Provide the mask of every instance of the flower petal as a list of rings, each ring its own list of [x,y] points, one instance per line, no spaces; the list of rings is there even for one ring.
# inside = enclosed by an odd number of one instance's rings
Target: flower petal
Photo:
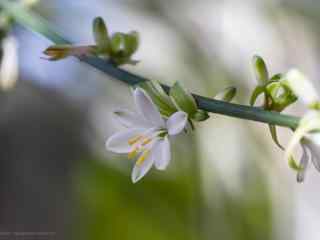
[[[134,91],[134,97],[136,105],[139,111],[144,118],[153,125],[159,127],[164,127],[164,121],[157,107],[152,101],[150,97],[141,89],[137,87]]]
[[[148,125],[144,118],[139,114],[126,109],[120,109],[114,111],[115,117],[115,119],[121,123],[124,126],[128,128],[137,127],[145,127]]]
[[[305,172],[306,172],[309,161],[309,156],[307,150],[307,146],[303,144],[301,144],[303,151],[302,158],[301,156],[299,167],[302,169],[298,171],[297,176],[297,181],[299,182],[303,182],[305,177]]]
[[[311,81],[304,76],[299,70],[293,69],[286,74],[286,78],[289,85],[293,91],[303,102],[304,103],[308,105],[313,103],[319,100],[319,97],[315,88]]]
[[[138,135],[142,134],[144,131],[144,129],[139,128],[135,128],[133,129],[126,130],[124,131],[118,132],[114,134],[110,137],[108,139],[106,142],[106,146],[107,150],[108,150],[115,153],[129,153],[131,150],[132,146],[130,146],[128,142],[130,140],[129,139],[133,138]]]
[[[185,127],[187,123],[188,117],[187,113],[186,113],[182,111],[177,111],[179,112],[176,112],[170,116],[166,123],[166,126],[168,130],[169,135],[176,135],[180,133]]]
[[[154,149],[153,154],[155,166],[158,170],[165,170],[167,167],[171,159],[171,155],[170,144],[168,137],[165,137],[164,140],[159,140],[158,143],[157,141],[153,147]]]
[[[306,144],[310,151],[311,157],[311,161],[312,159],[313,164],[318,171],[320,171],[320,146],[311,141],[307,141],[309,142],[307,143]]]
[[[140,180],[140,179],[146,175],[146,174],[151,168],[153,164],[153,157],[151,152],[148,157],[140,164],[142,165],[140,165],[136,163],[133,169],[131,177],[132,178],[132,182],[135,183]]]

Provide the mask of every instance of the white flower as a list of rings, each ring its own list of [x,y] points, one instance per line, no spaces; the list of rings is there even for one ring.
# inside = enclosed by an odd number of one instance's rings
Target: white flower
[[[304,181],[305,173],[309,164],[310,159],[317,170],[320,171],[320,112],[315,110],[309,112],[301,119],[299,126],[296,130],[286,149],[285,155],[286,159],[290,159],[294,150],[296,146],[300,143],[303,151],[298,168],[297,181],[300,182]]]
[[[17,44],[16,40],[12,37],[8,37],[3,40],[2,46],[3,52],[3,54],[2,59],[0,67],[0,89],[4,90],[8,90],[12,89],[15,85],[18,79],[18,63],[17,48]]]
[[[290,87],[292,90],[299,98],[302,102],[308,106],[310,106],[315,103],[319,101],[319,96],[316,90],[311,81],[304,76],[300,71],[296,69],[291,69],[286,75],[287,82]]]
[[[309,109],[299,123],[299,125],[295,131],[293,136],[288,145],[286,149],[285,155],[286,159],[290,159],[292,155],[294,148],[300,143],[302,150],[302,156],[298,168],[297,181],[301,183],[304,179],[306,170],[308,167],[310,159],[317,170],[320,171],[320,111],[314,109],[318,109],[319,100],[319,96],[316,90],[311,82],[301,73],[297,70],[293,69],[288,72],[286,76],[287,82],[289,86],[302,101]]]
[[[127,128],[126,130],[116,133],[109,138],[106,143],[106,148],[111,151],[117,153],[127,153],[129,158],[133,158],[138,157],[132,172],[132,180],[134,183],[141,179],[151,168],[154,164],[158,170],[165,170],[169,163],[171,158],[171,155],[169,137],[180,133],[186,126],[188,120],[187,113],[180,111],[176,112],[173,114],[166,120],[162,117],[158,109],[149,96],[141,89],[137,88],[133,93],[137,112],[132,112],[125,109],[115,111],[117,119],[121,124]]]

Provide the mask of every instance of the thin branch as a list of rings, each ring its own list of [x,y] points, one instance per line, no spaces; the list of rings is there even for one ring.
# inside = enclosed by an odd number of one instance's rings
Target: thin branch
[[[198,104],[199,108],[209,112],[216,113],[233,117],[261,122],[286,127],[293,129],[297,127],[300,119],[297,117],[270,111],[265,111],[260,108],[225,102],[212,99],[194,94],[193,94]],[[31,11],[25,8],[20,4],[6,0],[0,0],[0,5],[1,9],[9,14],[14,20],[18,24],[35,32],[36,32],[50,40],[56,44],[70,44],[72,43],[64,38],[51,28],[49,23],[46,22],[43,18]],[[149,80],[139,76],[114,66],[114,65],[102,59],[95,57],[81,57],[80,60],[88,64],[114,78],[124,82],[130,85],[134,85],[140,82]],[[169,87],[164,85],[163,85],[166,91],[168,91]]]

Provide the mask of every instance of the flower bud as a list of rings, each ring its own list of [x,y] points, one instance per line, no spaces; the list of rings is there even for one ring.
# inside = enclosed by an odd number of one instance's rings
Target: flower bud
[[[269,80],[269,76],[268,71],[266,65],[264,61],[260,56],[256,55],[255,55],[252,60],[253,67],[256,78],[259,83],[260,84],[264,84]]]
[[[235,97],[237,90],[235,87],[228,87],[226,88],[217,94],[214,98],[214,99],[228,102],[231,102],[234,97]]]
[[[192,95],[182,87],[179,83],[180,82],[176,82],[172,87],[170,90],[169,94],[173,101],[176,105],[178,108],[187,113],[191,118],[197,111],[197,105]]]
[[[108,51],[109,49],[109,45],[110,39],[109,41],[108,31],[104,21],[101,17],[98,17],[94,19],[93,24],[93,33],[94,37],[97,47],[97,51],[100,53],[104,53]]]
[[[145,81],[145,82],[138,84],[138,86],[145,90],[147,94],[151,97],[152,101],[156,104],[162,116],[168,117],[170,116],[175,112],[179,110],[175,107],[175,106],[170,98],[165,92],[160,84],[156,81]]]

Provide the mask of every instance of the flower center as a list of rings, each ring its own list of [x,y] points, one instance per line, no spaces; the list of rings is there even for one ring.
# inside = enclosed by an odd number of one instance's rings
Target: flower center
[[[142,134],[137,135],[133,137],[128,140],[128,144],[133,147],[132,148],[131,150],[128,154],[128,158],[131,159],[135,158],[136,156],[140,154],[140,155],[136,163],[138,165],[140,165],[146,160],[150,153],[150,149],[152,148],[152,141],[157,138],[164,138],[167,134],[167,130],[161,129],[157,131],[155,131],[151,134],[144,135]]]

